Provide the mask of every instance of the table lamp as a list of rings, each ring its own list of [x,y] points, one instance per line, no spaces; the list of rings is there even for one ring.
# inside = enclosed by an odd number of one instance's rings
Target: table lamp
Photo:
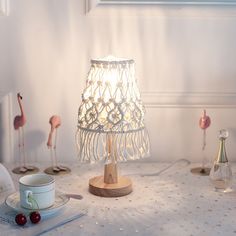
[[[78,150],[78,156],[81,161],[87,161],[91,163],[101,160],[105,160],[104,175],[94,177],[89,180],[89,190],[92,194],[105,197],[117,197],[126,195],[132,192],[132,182],[128,177],[122,176],[118,176],[117,169],[117,162],[138,159],[149,155],[149,136],[144,124],[144,107],[141,101],[139,90],[136,83],[134,64],[134,60],[122,59],[109,56],[105,58],[96,60],[91,60],[91,67],[86,82],[86,87],[83,92],[82,97],[82,102],[79,108],[78,115],[78,128],[76,134],[76,139]]]

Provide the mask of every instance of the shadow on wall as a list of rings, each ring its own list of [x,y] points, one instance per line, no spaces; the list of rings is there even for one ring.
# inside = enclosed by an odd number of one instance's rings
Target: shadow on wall
[[[39,154],[41,152],[39,151],[42,144],[46,139],[46,134],[39,130],[33,130],[25,133],[25,147],[26,159],[28,163],[39,162],[37,161],[40,160]],[[17,162],[22,162],[23,160],[23,156],[19,157],[18,141],[15,144],[15,151],[16,155],[15,156],[17,160]]]
[[[28,155],[30,159],[29,161],[33,161],[37,162],[38,160],[38,155],[40,146],[41,148],[42,143],[44,143],[46,139],[46,134],[39,130],[33,130],[26,133],[26,137],[25,137],[27,141],[27,149]],[[40,160],[40,157],[39,158]]]

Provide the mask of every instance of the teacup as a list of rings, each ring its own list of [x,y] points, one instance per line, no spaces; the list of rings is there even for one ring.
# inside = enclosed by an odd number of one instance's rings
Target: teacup
[[[32,209],[44,209],[50,207],[54,204],[55,198],[55,181],[53,177],[49,175],[45,174],[31,174],[33,175],[28,175],[24,176],[19,179],[20,204],[23,208]]]

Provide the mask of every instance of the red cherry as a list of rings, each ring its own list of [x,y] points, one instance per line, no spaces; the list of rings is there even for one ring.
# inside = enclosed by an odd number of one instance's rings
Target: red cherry
[[[41,219],[41,217],[40,213],[35,211],[36,212],[32,212],[30,215],[30,219],[33,224],[34,224],[38,223]]]
[[[17,224],[22,226],[26,224],[27,220],[26,216],[24,214],[20,213],[21,214],[17,214],[15,218],[15,221]]]

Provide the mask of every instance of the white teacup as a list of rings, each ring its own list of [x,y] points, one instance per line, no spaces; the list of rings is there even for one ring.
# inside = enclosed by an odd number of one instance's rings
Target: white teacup
[[[49,175],[45,174],[34,174],[32,175],[28,175],[24,176],[19,179],[20,204],[23,207],[29,209],[44,209],[49,207],[53,205],[55,200],[55,181],[53,177]]]

